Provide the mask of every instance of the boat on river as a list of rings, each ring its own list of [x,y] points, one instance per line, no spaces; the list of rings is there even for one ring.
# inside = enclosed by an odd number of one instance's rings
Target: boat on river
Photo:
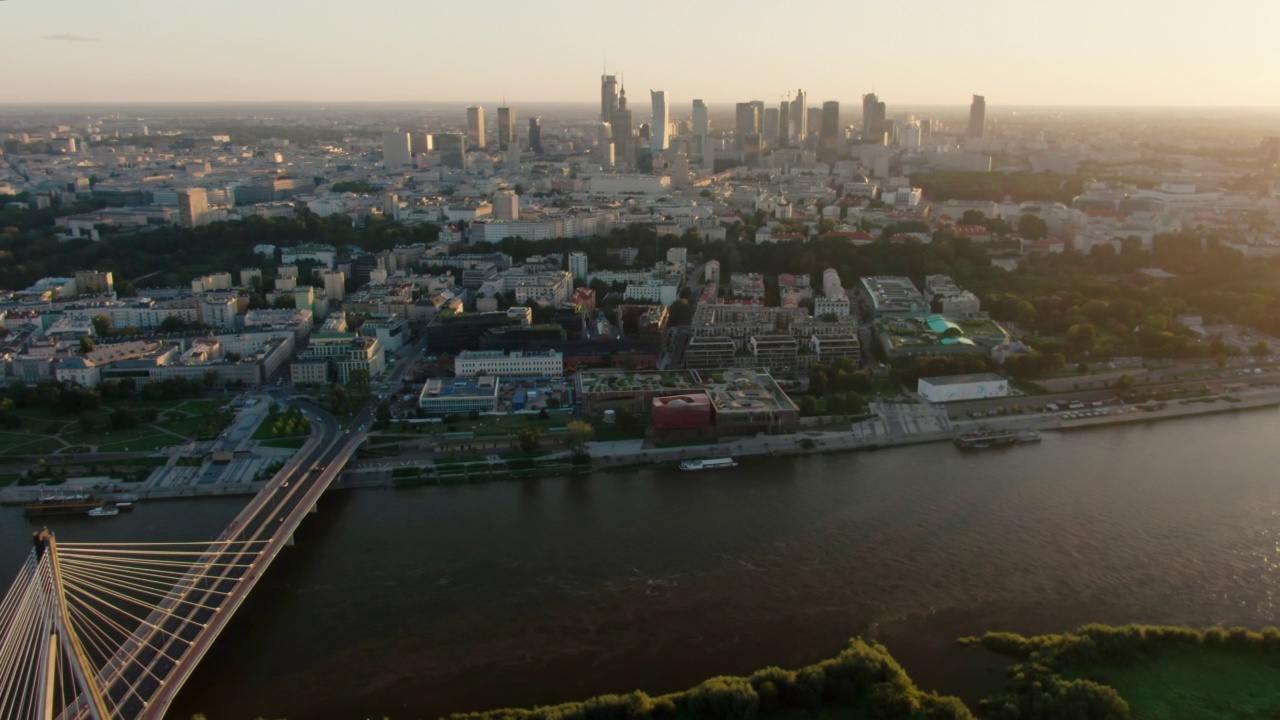
[[[694,460],[681,461],[680,466],[680,470],[691,471],[708,470],[727,469],[735,467],[739,464],[732,458],[718,458],[716,459]]]
[[[119,515],[120,509],[111,505],[103,504],[89,510],[86,514],[90,517],[109,517]]]
[[[91,509],[99,506],[103,503],[88,493],[80,492],[57,492],[53,493],[42,493],[37,499],[27,502],[24,506],[24,515],[29,517],[37,516],[82,514]]]
[[[957,436],[953,442],[958,448],[968,450],[988,449],[1001,446],[1030,444],[1040,442],[1042,438],[1040,432],[1033,430],[1007,430],[983,429]]]

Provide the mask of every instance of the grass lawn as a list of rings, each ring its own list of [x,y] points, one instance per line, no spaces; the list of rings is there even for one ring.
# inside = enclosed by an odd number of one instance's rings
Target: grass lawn
[[[550,429],[565,427],[572,419],[567,415],[552,415],[546,420],[541,420],[535,415],[511,415],[505,416],[482,417],[476,420],[462,420],[434,426],[438,432],[474,432],[476,436],[500,436],[513,435],[526,428],[536,428],[545,433]]]
[[[182,441],[172,435],[161,433],[157,435],[153,429],[151,435],[142,435],[100,445],[98,451],[103,453],[114,452],[134,452],[151,451],[170,446]],[[143,428],[135,428],[132,430],[145,429]]]
[[[1077,678],[1086,677],[1115,687],[1130,706],[1134,720],[1189,720],[1205,718],[1224,720],[1259,720],[1280,717],[1280,658],[1259,652],[1231,652],[1209,649],[1195,649],[1172,652],[1124,666],[1093,666],[1063,673],[1064,677]]]
[[[0,450],[0,455],[16,456],[31,455],[51,455],[64,447],[63,443],[52,437],[45,436],[43,437],[27,437],[22,441],[6,445],[3,450]]]
[[[260,444],[267,447],[297,449],[301,448],[307,441],[309,436],[303,436],[290,438],[264,440]]]
[[[78,416],[55,414],[43,408],[27,408],[14,413],[23,422],[19,428],[0,430],[0,455],[36,455],[77,452],[88,452],[91,446],[97,446],[100,452],[149,451],[177,444],[196,436],[203,416],[223,406],[224,401],[204,398],[175,401],[124,401],[101,407],[91,415],[96,419],[96,427],[90,432],[83,431]],[[111,430],[109,423],[110,413],[116,406],[136,411],[151,408],[160,412],[162,419],[154,423],[144,423],[122,430]]]

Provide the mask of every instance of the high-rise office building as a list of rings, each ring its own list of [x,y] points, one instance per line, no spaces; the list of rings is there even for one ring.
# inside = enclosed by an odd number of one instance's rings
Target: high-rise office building
[[[541,136],[540,117],[529,118],[529,123],[528,140],[530,148],[536,155],[542,155],[544,152]]]
[[[504,151],[508,148],[511,138],[515,136],[516,115],[514,109],[504,105],[498,108],[498,135],[499,149]]]
[[[751,104],[755,111],[756,115],[756,126],[759,132],[763,128],[765,104],[762,100],[752,100]]]
[[[709,119],[707,106],[703,100],[699,99],[694,99],[692,103],[692,135],[704,137],[709,136]]]
[[[980,95],[973,95],[970,108],[968,129],[967,136],[970,138],[983,138],[985,125],[985,97]]]
[[[875,93],[869,93],[863,96],[863,115],[862,136],[881,143],[886,130],[886,104],[879,100]]]
[[[651,91],[651,97],[653,116],[651,127],[651,141],[650,148],[655,153],[663,152],[669,147],[669,129],[670,123],[665,91]]]
[[[386,168],[398,168],[412,163],[411,150],[411,142],[409,133],[403,132],[391,132],[382,134],[383,152],[383,163]]]
[[[818,158],[820,162],[834,163],[839,153],[839,136],[840,132],[839,105],[838,101],[828,101],[823,103],[821,116],[822,120],[819,141]]]
[[[738,102],[735,107],[735,132],[740,144],[747,135],[759,132],[759,119],[757,116],[755,106],[750,102]]]
[[[779,148],[784,148],[788,146],[791,135],[791,119],[790,104],[785,100],[781,102],[778,112],[779,123],[776,141]]]
[[[614,114],[618,107],[618,85],[616,76],[612,75],[602,74],[601,79],[601,120],[604,122],[611,122]]]
[[[423,131],[417,131],[410,134],[410,150],[413,155],[420,155],[430,152],[434,149],[432,135]]]
[[[177,191],[179,214],[179,221],[182,227],[189,228],[199,227],[208,223],[208,197],[207,190],[203,188],[189,188]]]
[[[614,163],[614,153],[611,124],[607,122],[600,122],[597,127],[597,135],[595,152],[597,160],[602,167],[611,167]]]
[[[493,213],[495,218],[499,220],[514,220],[519,219],[519,198],[514,191],[507,190],[496,192],[493,197]]]
[[[790,119],[792,136],[799,144],[808,138],[808,121],[807,95],[803,89],[798,89],[790,104],[791,115]]]
[[[765,108],[763,116],[764,117],[762,129],[763,140],[766,144],[775,143],[779,135],[780,116],[778,108]]]
[[[457,132],[450,132],[446,133],[437,133],[434,138],[436,146],[441,154],[441,164],[445,166],[460,169],[467,169],[466,150],[466,136]]]
[[[617,104],[611,124],[613,132],[613,141],[615,156],[615,164],[627,168],[635,167],[635,148],[633,136],[633,121],[632,112],[627,106],[625,91],[625,85],[620,90]]]
[[[485,149],[485,133],[484,110],[482,106],[471,106],[466,109],[467,117],[467,139],[470,147],[476,149]]]
[[[822,108],[818,106],[806,108],[806,121],[807,125],[806,140],[806,147],[811,148],[817,147],[816,146],[822,121]]]

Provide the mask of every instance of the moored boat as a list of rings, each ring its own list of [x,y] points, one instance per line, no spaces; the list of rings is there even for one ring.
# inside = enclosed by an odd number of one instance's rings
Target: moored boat
[[[24,506],[24,516],[37,516],[75,514],[82,514],[93,508],[101,505],[101,501],[94,498],[89,493],[77,492],[66,492],[62,493],[43,493],[37,499],[27,502]]]
[[[86,515],[90,517],[109,517],[118,515],[120,511],[117,507],[109,505],[103,504],[87,511]]]
[[[706,470],[727,469],[732,468],[737,466],[737,462],[732,458],[715,458],[717,459],[695,460],[682,461],[679,469],[687,471]]]

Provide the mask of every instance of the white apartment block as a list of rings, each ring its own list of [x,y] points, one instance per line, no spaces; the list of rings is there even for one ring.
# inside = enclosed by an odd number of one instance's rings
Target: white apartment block
[[[463,351],[455,359],[455,376],[460,377],[472,377],[478,375],[497,375],[511,377],[535,377],[558,378],[563,377],[564,369],[562,352],[554,351],[539,352]]]

